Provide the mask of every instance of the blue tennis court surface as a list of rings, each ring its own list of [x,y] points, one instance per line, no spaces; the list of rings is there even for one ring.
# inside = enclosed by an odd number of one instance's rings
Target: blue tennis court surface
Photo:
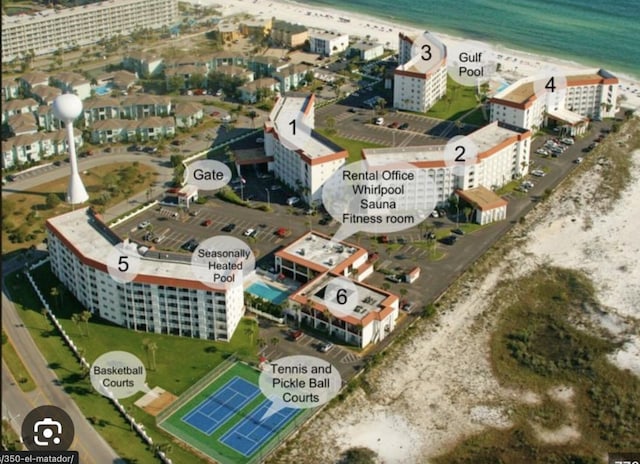
[[[198,405],[183,417],[182,421],[187,423],[207,435],[211,435],[214,431],[240,410],[260,393],[260,391],[257,386],[241,378],[236,376]]]
[[[260,420],[270,407],[273,402],[270,400],[265,400],[260,404],[230,430],[221,437],[219,441],[230,447],[245,456],[249,456],[253,453],[264,443],[281,430],[281,428],[300,410],[292,408],[284,408],[272,415],[262,421]]]

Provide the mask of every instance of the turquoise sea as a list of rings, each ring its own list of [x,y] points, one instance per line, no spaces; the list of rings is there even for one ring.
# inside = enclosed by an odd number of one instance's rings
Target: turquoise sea
[[[411,24],[421,28],[466,38],[470,38],[521,50],[568,59],[587,65],[597,66],[640,77],[640,0],[456,0],[299,0],[297,3],[338,8]]]

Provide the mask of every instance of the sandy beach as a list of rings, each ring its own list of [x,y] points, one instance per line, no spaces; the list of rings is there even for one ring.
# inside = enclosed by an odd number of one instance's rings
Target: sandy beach
[[[401,24],[355,13],[279,0],[187,0],[192,3],[217,8],[226,16],[250,14],[257,18],[268,18],[273,16],[286,21],[305,25],[309,28],[349,34],[351,36],[377,41],[392,49],[397,49],[399,32],[410,34],[422,34],[424,30]],[[590,68],[577,63],[497,46],[439,33],[432,30],[448,47],[453,49],[464,43],[474,43],[478,49],[494,52],[502,64],[501,77],[508,82],[549,70],[569,73]],[[617,74],[620,80],[620,93],[626,101],[620,102],[625,108],[640,109],[640,82],[635,78],[621,74]],[[351,22],[341,22],[338,18],[347,18]],[[318,24],[322,24],[322,29],[318,29]]]

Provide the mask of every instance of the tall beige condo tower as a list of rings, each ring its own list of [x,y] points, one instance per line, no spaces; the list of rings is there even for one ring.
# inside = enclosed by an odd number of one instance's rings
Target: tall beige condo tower
[[[81,204],[87,201],[89,197],[79,174],[75,147],[73,127],[73,122],[82,112],[82,103],[79,97],[73,94],[64,94],[57,97],[53,103],[53,112],[56,117],[65,123],[67,136],[67,143],[71,170],[71,174],[66,198],[67,202],[73,205],[77,204]]]

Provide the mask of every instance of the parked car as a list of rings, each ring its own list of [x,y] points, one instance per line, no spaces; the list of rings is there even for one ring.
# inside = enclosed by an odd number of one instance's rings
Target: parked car
[[[393,129],[398,128],[399,124],[397,121],[395,121],[390,124],[389,125],[388,127]]]
[[[249,237],[253,237],[257,234],[257,230],[252,228],[250,228],[244,231],[243,235]]]
[[[543,177],[547,174],[545,172],[539,169],[536,169],[531,172],[532,175],[538,177]]]
[[[402,281],[403,280],[396,275],[387,275],[385,278],[390,281],[396,283],[401,283]]]
[[[183,250],[192,252],[198,247],[199,243],[196,239],[192,238],[183,244],[181,247]]]
[[[458,228],[454,229],[452,229],[452,232],[457,235],[461,235],[460,236],[464,235],[464,231],[462,229]]]
[[[410,312],[413,308],[415,304],[412,302],[406,301],[406,300],[401,303],[401,309],[406,312]]]
[[[303,335],[303,332],[300,330],[289,330],[289,331],[287,334],[288,338],[292,341],[296,341],[300,339]]]
[[[226,225],[221,229],[224,232],[232,232],[236,227],[237,226],[233,223],[230,223]]]
[[[321,343],[323,344],[319,345],[318,350],[323,353],[325,353],[332,349],[334,345],[332,343],[326,342],[328,343]]]
[[[276,235],[282,238],[288,237],[292,234],[291,230],[283,227],[281,227],[276,231]]]
[[[150,221],[144,221],[140,223],[139,222],[138,227],[140,229],[144,229],[150,225],[151,224]]]
[[[574,163],[578,164],[582,163],[583,159],[582,157],[579,157],[575,159],[574,162]]]
[[[442,243],[448,245],[453,245],[455,244],[457,240],[457,236],[453,235],[451,235],[446,237],[441,240]]]
[[[375,119],[374,123],[379,126],[384,125],[384,118],[380,117],[379,117]]]
[[[209,226],[214,222],[210,219],[208,219],[206,220],[201,223],[202,226],[207,227]]]
[[[300,199],[299,197],[291,197],[287,199],[287,205],[292,206],[298,203],[299,203]]]
[[[430,213],[430,217],[434,218],[438,218],[439,216],[439,214],[437,210],[433,210],[431,214]]]
[[[405,122],[406,123],[404,123],[397,128],[400,130],[405,130],[409,128],[409,124]]]

